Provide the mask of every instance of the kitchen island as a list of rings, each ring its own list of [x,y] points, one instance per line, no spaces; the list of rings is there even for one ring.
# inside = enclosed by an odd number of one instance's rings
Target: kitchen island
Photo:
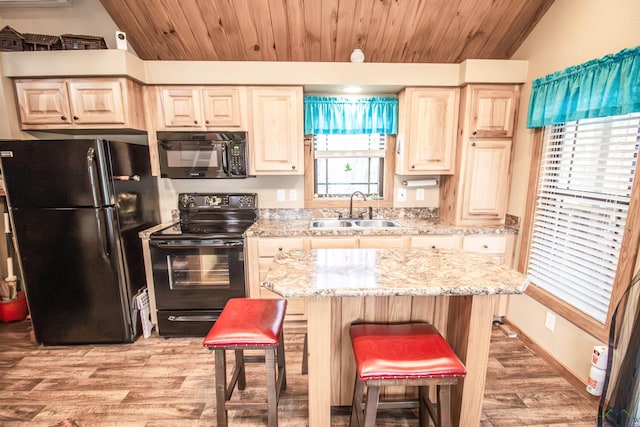
[[[519,294],[525,290],[525,277],[511,268],[483,255],[470,254],[458,249],[321,249],[285,251],[276,255],[262,284],[267,289],[286,298],[302,297],[307,299],[309,398],[309,426],[329,426],[331,406],[351,406],[355,369],[348,331],[349,325],[354,322],[397,322],[420,321],[432,323],[447,340],[467,368],[468,375],[452,392],[452,410],[455,423],[461,426],[479,426],[491,331],[493,299],[502,294]],[[395,387],[386,393],[395,394],[413,392]]]

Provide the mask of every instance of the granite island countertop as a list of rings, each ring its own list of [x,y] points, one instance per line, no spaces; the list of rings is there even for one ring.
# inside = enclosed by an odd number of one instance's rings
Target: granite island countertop
[[[416,296],[522,294],[526,286],[525,276],[517,271],[486,256],[468,253],[458,249],[437,249],[416,248],[412,249],[316,249],[287,251],[276,254],[261,286],[284,297],[351,297],[374,296]]]

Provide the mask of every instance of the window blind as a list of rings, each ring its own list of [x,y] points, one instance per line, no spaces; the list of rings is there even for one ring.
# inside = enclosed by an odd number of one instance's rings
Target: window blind
[[[386,146],[386,134],[367,134],[345,135],[326,135],[322,134],[313,136],[314,158],[344,157],[357,157],[384,158]]]
[[[529,260],[527,273],[532,282],[589,316],[603,323],[606,319],[620,251],[638,156],[640,136],[640,113],[575,121],[546,127],[541,162]]]

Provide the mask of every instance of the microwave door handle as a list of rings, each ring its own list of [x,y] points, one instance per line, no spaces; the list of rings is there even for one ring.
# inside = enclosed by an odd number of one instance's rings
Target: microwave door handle
[[[228,168],[228,153],[227,144],[225,143],[226,144],[222,144],[222,148],[221,152],[222,156],[222,164],[224,173],[227,174],[229,173]]]

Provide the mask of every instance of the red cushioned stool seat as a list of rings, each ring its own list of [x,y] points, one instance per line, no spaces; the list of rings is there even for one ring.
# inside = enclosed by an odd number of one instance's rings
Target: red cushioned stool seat
[[[215,354],[216,401],[218,427],[224,427],[228,425],[227,409],[245,409],[254,407],[268,410],[268,426],[277,426],[277,405],[281,391],[286,388],[286,373],[284,351],[283,325],[287,302],[283,299],[265,299],[235,298],[228,301],[219,317],[203,341],[204,346],[213,350]],[[244,363],[264,362],[266,367],[267,381],[267,400],[258,402],[252,401],[231,401],[231,396],[236,385],[242,391],[246,385],[245,370]],[[226,350],[235,350],[235,364],[231,379],[228,386],[226,376]],[[264,356],[245,356],[243,350],[256,349],[264,350]]]
[[[428,413],[432,417],[437,426],[451,426],[450,401],[450,386],[457,383],[458,379],[466,375],[465,367],[445,340],[432,325],[424,323],[392,324],[353,324],[350,328],[351,341],[356,364],[356,378],[351,419],[351,426],[374,426],[378,408],[406,408],[419,407],[420,426],[429,426]],[[418,401],[386,402],[379,401],[380,386],[419,386]],[[428,389],[431,384],[437,387],[437,406],[428,399]],[[367,403],[361,402],[365,384],[367,388]]]

